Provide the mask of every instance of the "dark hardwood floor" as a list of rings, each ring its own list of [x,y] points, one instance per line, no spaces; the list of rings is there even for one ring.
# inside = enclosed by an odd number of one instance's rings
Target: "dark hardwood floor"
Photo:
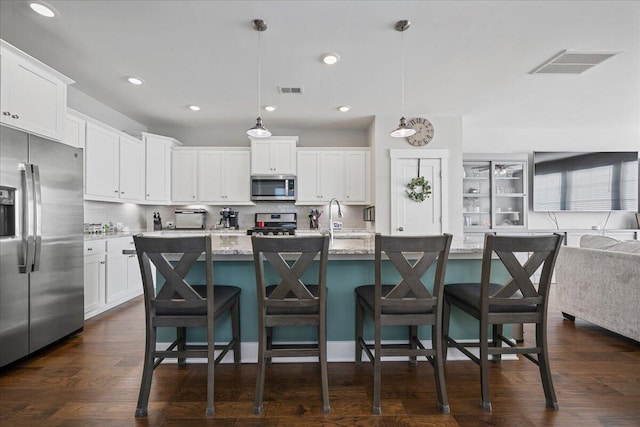
[[[556,412],[545,408],[544,397],[537,367],[527,360],[507,361],[492,365],[490,378],[493,412],[487,413],[480,408],[479,370],[471,361],[450,361],[445,368],[447,389],[452,412],[448,416],[437,413],[433,374],[430,364],[422,362],[413,368],[404,362],[386,362],[383,367],[382,416],[371,416],[372,369],[368,363],[357,369],[353,363],[329,363],[331,414],[322,414],[317,363],[273,364],[268,368],[265,391],[265,413],[259,417],[252,414],[256,364],[220,365],[216,371],[216,416],[205,418],[206,374],[204,365],[194,364],[182,369],[174,365],[162,365],[155,371],[147,419],[134,419],[134,413],[139,389],[144,342],[143,299],[138,299],[88,321],[82,333],[0,372],[0,426],[206,426],[290,426],[294,425],[379,426],[640,426],[640,344],[579,320],[575,324],[566,320],[555,310],[551,310],[549,327],[551,364],[560,410]],[[525,328],[525,341],[533,335]]]

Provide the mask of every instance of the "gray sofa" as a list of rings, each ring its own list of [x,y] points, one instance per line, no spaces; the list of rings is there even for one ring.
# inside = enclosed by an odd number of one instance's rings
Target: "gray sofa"
[[[586,235],[581,238],[580,247],[563,247],[559,254],[556,266],[556,291],[558,307],[568,319],[580,318],[617,333],[640,342],[640,241],[620,241],[607,237]]]

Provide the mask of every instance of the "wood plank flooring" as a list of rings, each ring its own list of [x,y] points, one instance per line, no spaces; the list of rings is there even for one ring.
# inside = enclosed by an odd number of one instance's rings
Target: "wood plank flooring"
[[[579,320],[575,324],[566,320],[555,310],[550,311],[551,366],[560,408],[557,412],[546,409],[537,367],[525,359],[492,364],[490,378],[493,412],[487,413],[480,408],[479,369],[471,361],[450,361],[446,366],[446,384],[452,413],[444,416],[437,411],[432,367],[424,361],[413,367],[404,362],[386,362],[383,366],[382,416],[371,416],[372,370],[367,362],[358,368],[352,363],[329,363],[331,414],[322,414],[318,364],[314,363],[274,364],[267,369],[264,415],[252,415],[256,365],[220,365],[216,370],[216,416],[205,418],[206,377],[205,366],[196,364],[181,369],[174,365],[162,365],[155,371],[147,418],[134,419],[140,381],[144,342],[144,311],[142,299],[138,299],[88,321],[83,332],[0,372],[0,426],[8,426],[293,426],[297,425],[366,426],[640,426],[640,344]],[[525,341],[533,332],[525,327]]]

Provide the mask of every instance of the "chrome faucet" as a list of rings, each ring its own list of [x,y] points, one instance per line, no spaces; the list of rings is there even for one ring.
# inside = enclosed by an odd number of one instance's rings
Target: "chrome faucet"
[[[330,242],[331,246],[333,244],[334,232],[334,228],[333,215],[332,206],[335,200],[338,208],[338,213],[339,217],[343,217],[343,215],[340,202],[337,198],[333,198],[330,200],[329,207],[329,226]]]

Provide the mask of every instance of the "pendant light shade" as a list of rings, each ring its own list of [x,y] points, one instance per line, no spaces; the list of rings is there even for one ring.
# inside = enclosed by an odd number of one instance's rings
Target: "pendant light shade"
[[[271,136],[271,132],[263,125],[260,115],[261,95],[261,46],[260,44],[261,40],[260,33],[267,30],[267,25],[262,19],[254,19],[252,23],[253,28],[258,32],[258,109],[257,107],[258,115],[255,126],[247,130],[247,134],[251,137],[258,138],[266,138]]]
[[[258,117],[255,126],[247,130],[247,134],[252,137],[259,138],[265,138],[271,136],[271,132],[263,126],[262,120],[261,117]]]
[[[415,134],[416,130],[410,127],[406,124],[406,120],[404,116],[404,32],[410,27],[410,23],[407,19],[396,22],[395,29],[402,33],[401,60],[401,111],[402,115],[398,127],[392,131],[390,135],[395,138],[403,138],[411,136]]]

